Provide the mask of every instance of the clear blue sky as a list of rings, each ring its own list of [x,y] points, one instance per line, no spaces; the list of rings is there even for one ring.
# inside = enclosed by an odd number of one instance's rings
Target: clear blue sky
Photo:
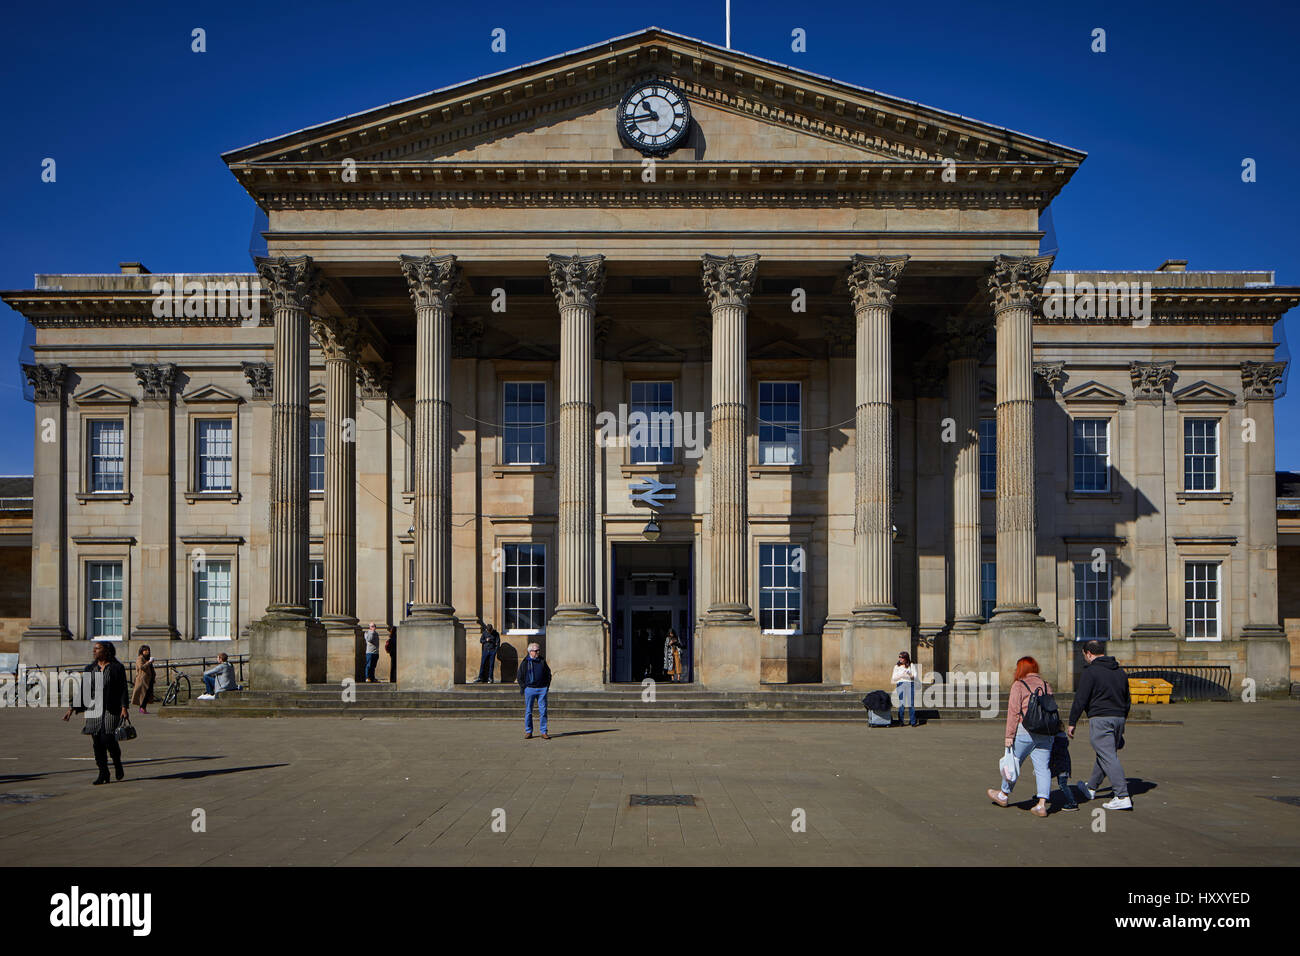
[[[24,3],[6,10],[0,50],[0,86],[7,145],[0,153],[0,288],[30,288],[36,272],[114,272],[121,260],[141,260],[155,272],[248,270],[254,205],[219,160],[224,150],[653,25],[721,44],[724,0],[673,0],[650,4],[594,2],[457,4],[126,2]],[[809,3],[733,0],[733,48],[1086,150],[1089,159],[1052,207],[1059,244],[1058,268],[1154,268],[1167,258],[1187,258],[1192,269],[1274,268],[1279,284],[1300,285],[1296,54],[1300,16],[1293,3],[1052,3],[1023,7],[930,0],[922,4]],[[0,474],[30,473],[34,414],[22,397],[18,358],[23,322],[0,304]],[[1300,470],[1300,376],[1292,375],[1288,396],[1278,403],[1277,467]],[[1239,176],[1244,156],[1258,161],[1258,182],[1244,185]],[[1291,349],[1300,349],[1300,308],[1287,318]],[[507,52],[491,53],[490,34],[496,26],[507,30]],[[1099,26],[1107,32],[1107,53],[1091,53],[1091,31]],[[57,159],[57,183],[39,181],[44,157]],[[207,53],[189,51],[194,27],[207,31]],[[791,30],[807,32],[807,53],[791,52]]]

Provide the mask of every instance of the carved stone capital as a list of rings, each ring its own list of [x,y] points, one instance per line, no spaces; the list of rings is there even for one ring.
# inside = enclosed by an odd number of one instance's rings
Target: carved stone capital
[[[945,364],[939,362],[923,360],[914,363],[912,369],[912,380],[914,396],[918,398],[942,398],[946,392],[947,376],[947,369]]]
[[[1023,307],[1037,310],[1041,303],[1042,287],[1050,273],[1054,255],[1019,257],[999,255],[994,258],[992,271],[988,277],[988,290],[995,313],[1011,307]]]
[[[1132,361],[1130,365],[1130,375],[1135,399],[1162,401],[1165,393],[1170,385],[1175,362],[1171,361],[1154,363]]]
[[[856,355],[856,324],[854,318],[845,316],[823,315],[824,332],[830,357],[851,358]]]
[[[35,401],[61,401],[63,384],[67,373],[67,366],[63,364],[31,364],[23,363],[22,369],[29,385],[33,387]]]
[[[452,358],[477,358],[479,347],[485,331],[485,326],[483,320],[477,317],[467,317],[458,319],[451,324],[450,331]]]
[[[387,362],[378,363],[360,363],[357,368],[357,381],[360,391],[360,397],[364,399],[381,399],[387,397],[392,376],[392,364]]]
[[[605,356],[605,348],[614,321],[608,316],[598,316],[594,323],[594,339],[596,356],[602,360]]]
[[[712,310],[725,305],[747,308],[753,289],[759,255],[755,254],[738,257],[731,255],[723,257],[705,254],[701,258],[702,280],[705,295]]]
[[[262,399],[271,399],[273,395],[273,365],[269,363],[242,362],[241,365],[247,381],[252,389],[255,398]]]
[[[132,368],[139,384],[143,390],[145,399],[170,400],[177,369],[174,364],[165,363],[163,364],[133,364]]]
[[[910,257],[906,255],[900,256],[876,256],[854,255],[847,270],[846,277],[855,312],[871,306],[884,306],[892,309],[898,281]]]
[[[711,315],[696,315],[693,322],[696,335],[702,347],[705,352],[710,352],[712,343],[712,319]]]
[[[1283,362],[1242,362],[1241,369],[1243,386],[1246,400],[1273,400],[1276,396],[1276,386],[1282,379],[1287,363]]]
[[[358,320],[352,316],[336,317],[316,317],[311,318],[311,331],[326,360],[345,360],[357,363],[364,341],[364,337]]]
[[[441,308],[449,312],[455,311],[456,298],[463,282],[463,275],[454,255],[449,254],[441,256],[418,256],[400,255],[399,260],[401,270],[408,284],[411,300],[415,308]]]
[[[558,309],[579,306],[594,309],[599,296],[603,291],[605,280],[604,255],[582,256],[563,256],[551,254],[547,256],[550,278]]]
[[[1033,363],[1033,370],[1036,380],[1041,381],[1046,397],[1050,397],[1061,391],[1064,378],[1065,362]]]
[[[315,300],[320,296],[324,286],[322,274],[309,255],[296,257],[255,258],[254,262],[263,288],[270,297],[273,309],[294,308],[310,312]]]
[[[946,347],[950,361],[969,358],[979,360],[985,352],[993,323],[987,318],[981,317],[966,319],[951,317],[946,322]]]

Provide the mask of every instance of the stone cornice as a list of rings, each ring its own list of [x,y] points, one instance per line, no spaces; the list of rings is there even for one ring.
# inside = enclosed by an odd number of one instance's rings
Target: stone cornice
[[[596,302],[604,287],[605,277],[605,257],[601,255],[579,256],[564,256],[551,254],[547,256],[550,280],[557,305],[561,309],[578,306],[594,309]]]
[[[711,309],[729,305],[747,308],[752,291],[759,259],[757,254],[742,256],[729,255],[724,257],[708,254],[701,256],[701,273],[704,292]]]
[[[448,312],[454,312],[458,293],[464,281],[463,275],[455,255],[419,256],[401,255],[400,268],[407,282],[412,303],[415,308],[441,308]]]
[[[876,256],[854,255],[847,269],[846,278],[855,312],[873,306],[882,306],[892,309],[898,282],[910,257],[906,255],[900,256]]]
[[[1016,257],[997,255],[987,281],[991,303],[995,313],[1008,308],[1029,308],[1037,312],[1041,301],[1043,285],[1051,271],[1054,256],[1038,256]]]
[[[321,272],[309,256],[294,257],[254,258],[259,277],[271,301],[273,309],[290,308],[311,312],[313,305],[323,291],[323,278]]]

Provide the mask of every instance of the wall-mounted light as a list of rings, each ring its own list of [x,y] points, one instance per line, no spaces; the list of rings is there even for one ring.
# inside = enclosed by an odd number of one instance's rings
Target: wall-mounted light
[[[661,534],[661,529],[653,513],[642,532],[644,538],[650,542],[654,542],[658,540]]]

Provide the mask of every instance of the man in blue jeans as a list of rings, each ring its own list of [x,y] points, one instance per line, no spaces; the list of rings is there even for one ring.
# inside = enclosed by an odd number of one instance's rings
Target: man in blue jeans
[[[524,698],[526,711],[525,720],[525,739],[532,738],[533,720],[532,714],[534,699],[537,703],[540,719],[541,737],[549,740],[547,717],[547,697],[552,677],[549,667],[544,660],[540,658],[540,646],[536,643],[530,643],[527,648],[527,657],[520,663],[517,674],[517,680]]]
[[[364,634],[365,648],[365,659],[364,682],[379,682],[374,674],[379,656],[379,637],[375,622],[371,621]]]

